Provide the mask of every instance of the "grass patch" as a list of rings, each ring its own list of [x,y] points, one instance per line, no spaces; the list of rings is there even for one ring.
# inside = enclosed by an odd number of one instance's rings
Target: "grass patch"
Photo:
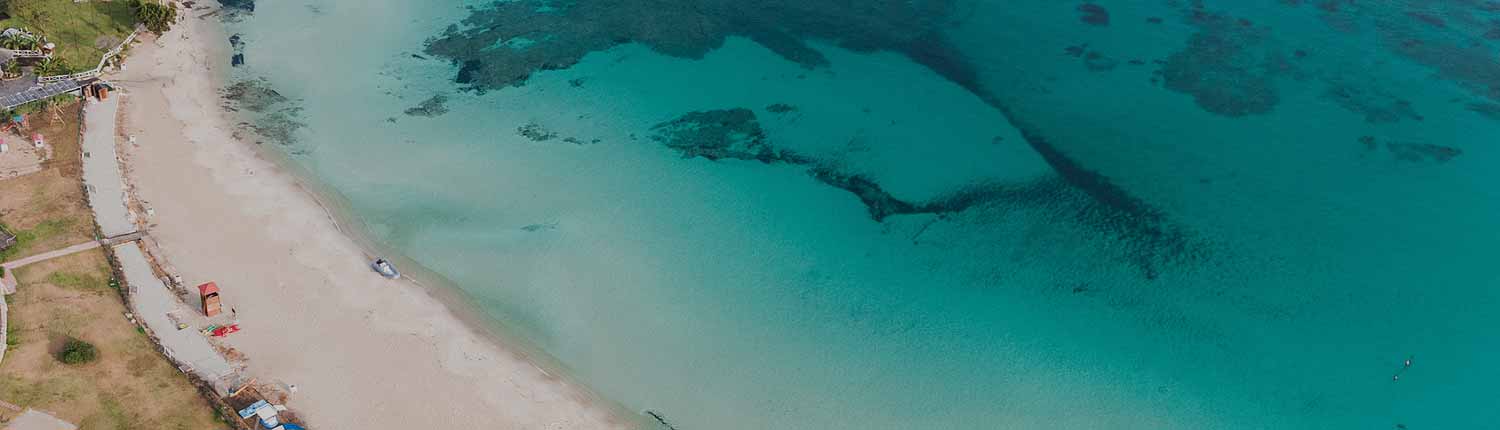
[[[16,256],[30,255],[36,253],[35,244],[48,244],[56,242],[55,238],[71,231],[78,222],[75,218],[57,218],[46,220],[29,229],[14,232],[17,241],[12,247],[0,252],[0,261],[7,261]]]
[[[134,28],[137,21],[128,1],[90,1],[79,3],[72,0],[6,0],[5,6],[10,18],[0,21],[0,29],[11,27],[20,28],[24,27],[56,44],[58,49],[53,55],[80,70],[90,70],[97,65],[104,54],[122,41]]]
[[[71,93],[64,93],[44,99],[37,100],[20,105],[14,108],[10,111],[9,115],[25,115],[29,116],[38,113],[47,114],[50,110],[52,106],[66,106],[76,102],[78,97]]]
[[[154,349],[147,338],[138,334],[135,326],[121,316],[126,310],[118,294],[82,294],[51,281],[62,278],[108,279],[110,272],[102,250],[92,250],[30,265],[18,271],[17,277],[21,284],[18,293],[9,297],[13,328],[26,340],[7,352],[4,362],[0,362],[0,398],[22,406],[46,410],[85,429],[208,429],[223,428],[212,409],[199,395],[195,387]],[[57,357],[68,337],[85,338],[97,348],[97,359],[86,365],[64,365]]]
[[[80,102],[58,107],[63,121],[57,121],[52,114],[33,115],[30,120],[31,126],[23,134],[40,133],[46,137],[53,150],[53,158],[43,162],[41,171],[23,176],[0,181],[0,223],[17,236],[18,244],[0,252],[0,262],[78,244],[94,239],[94,225],[92,214],[87,205],[82,182],[80,132],[77,119]]]
[[[5,342],[8,350],[19,345],[22,341],[19,330],[7,329]],[[19,325],[19,323],[14,315],[8,315],[7,323],[11,327]]]
[[[61,287],[78,290],[104,290],[107,286],[104,280],[96,276],[86,273],[69,272],[59,271],[50,274],[47,279],[48,282]]]

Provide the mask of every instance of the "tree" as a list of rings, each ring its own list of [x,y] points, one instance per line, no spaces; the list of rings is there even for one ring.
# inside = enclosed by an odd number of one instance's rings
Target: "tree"
[[[94,361],[97,357],[97,351],[94,345],[76,338],[69,337],[58,356],[59,360],[67,364],[80,364]]]
[[[177,9],[175,3],[163,4],[153,0],[131,0],[131,8],[135,12],[137,20],[143,24],[149,30],[158,35],[168,31],[177,18]]]

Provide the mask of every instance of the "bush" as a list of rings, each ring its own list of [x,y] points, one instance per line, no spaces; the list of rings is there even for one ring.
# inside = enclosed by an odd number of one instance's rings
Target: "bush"
[[[131,0],[131,8],[135,13],[137,20],[143,24],[149,30],[158,35],[170,30],[171,24],[175,22],[177,15],[176,3],[164,4],[151,0]]]
[[[21,33],[15,33],[8,36],[0,37],[0,47],[13,50],[34,50],[39,48],[42,42],[39,38],[23,29]]]
[[[70,337],[65,344],[58,356],[59,360],[67,364],[80,364],[94,361],[97,357],[97,350],[92,344],[75,338]]]
[[[66,60],[60,57],[53,57],[45,59],[34,68],[34,73],[39,76],[44,76],[67,75],[77,72],[73,66]]]

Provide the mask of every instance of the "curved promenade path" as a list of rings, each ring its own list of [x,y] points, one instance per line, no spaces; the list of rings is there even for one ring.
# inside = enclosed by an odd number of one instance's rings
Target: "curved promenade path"
[[[136,229],[125,204],[126,195],[123,177],[116,154],[115,127],[120,96],[116,95],[102,101],[86,100],[84,109],[83,156],[84,177],[90,205],[94,212],[96,221],[105,237],[112,237],[133,233]]]

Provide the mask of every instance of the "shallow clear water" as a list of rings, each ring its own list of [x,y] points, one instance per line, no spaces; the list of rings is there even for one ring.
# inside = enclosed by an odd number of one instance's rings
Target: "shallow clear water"
[[[1495,190],[1500,109],[1497,8],[1485,2],[1415,1],[1354,5],[1343,2],[1101,2],[1107,25],[1094,8],[1059,2],[878,2],[840,14],[777,11],[725,22],[754,23],[697,54],[662,41],[716,27],[683,25],[682,3],[589,2],[489,16],[490,2],[430,4],[367,1],[261,2],[229,22],[247,62],[235,74],[285,95],[252,107],[268,146],[279,148],[343,198],[375,239],[447,278],[498,323],[538,345],[589,387],[633,410],[658,412],[679,429],[1076,428],[1476,428],[1500,422],[1495,326],[1500,322],[1500,283],[1491,252],[1500,240],[1500,194]],[[488,66],[469,73],[434,46],[451,24],[458,29],[542,25],[585,8],[647,27],[632,44],[584,34],[622,23],[594,17],[483,47],[513,53],[468,59]],[[931,35],[906,44],[828,34],[872,22],[870,9],[938,5],[917,19]],[[533,54],[553,62],[515,87],[456,76],[508,68],[499,62]],[[806,58],[759,30],[784,27],[823,60]],[[675,135],[672,120],[700,118],[689,130]],[[721,152],[707,142],[719,137],[740,146]],[[740,12],[687,7],[720,18]]]

